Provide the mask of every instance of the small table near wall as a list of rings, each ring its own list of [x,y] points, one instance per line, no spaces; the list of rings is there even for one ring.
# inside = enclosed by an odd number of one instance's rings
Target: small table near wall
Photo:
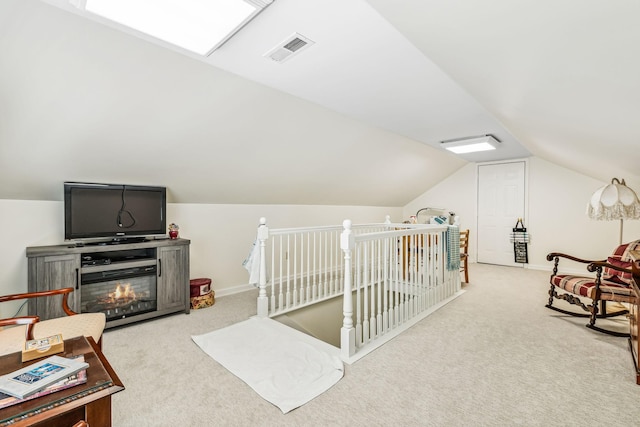
[[[92,427],[111,427],[111,395],[124,389],[123,384],[91,337],[76,337],[65,341],[65,352],[57,354],[64,357],[84,355],[85,362],[89,364],[87,371],[87,383],[59,391],[18,404],[0,409],[0,426],[30,426],[35,425],[39,427],[52,426],[71,426],[81,420],[85,420]],[[21,363],[21,352],[0,356],[0,375],[12,372],[34,362]]]

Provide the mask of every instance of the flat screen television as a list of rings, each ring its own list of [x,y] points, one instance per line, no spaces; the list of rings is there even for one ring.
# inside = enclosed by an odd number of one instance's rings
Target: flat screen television
[[[120,241],[128,239],[140,239],[161,235],[166,235],[166,188],[157,186],[126,185],[70,182],[64,182],[64,226],[65,240],[103,240]]]

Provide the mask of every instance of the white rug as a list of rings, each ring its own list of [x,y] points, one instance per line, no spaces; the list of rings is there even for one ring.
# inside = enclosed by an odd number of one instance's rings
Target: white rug
[[[339,357],[339,349],[270,319],[249,318],[251,319],[202,335],[192,336],[193,341],[211,357],[255,390],[261,397],[275,405],[284,413],[288,412],[308,402],[330,388],[342,378],[345,367]]]

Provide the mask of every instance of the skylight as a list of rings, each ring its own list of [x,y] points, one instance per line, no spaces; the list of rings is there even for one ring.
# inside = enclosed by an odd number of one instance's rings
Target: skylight
[[[153,0],[85,0],[84,10],[102,17],[203,56],[208,56],[274,0]]]

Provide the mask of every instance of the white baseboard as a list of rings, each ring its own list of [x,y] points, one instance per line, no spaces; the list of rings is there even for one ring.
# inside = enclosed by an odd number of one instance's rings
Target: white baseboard
[[[215,297],[219,297],[237,294],[257,289],[254,285],[247,284],[231,287],[220,289],[215,289]]]
[[[536,270],[549,271],[550,274],[553,268],[552,265],[541,265],[529,264],[525,264],[525,268],[527,269]]]
[[[558,272],[560,274],[568,274],[582,276],[592,276],[594,273],[589,272],[586,268],[588,264],[581,264],[573,263],[575,267],[571,268],[560,268]],[[526,265],[525,268],[535,270],[547,271],[551,275],[553,268],[553,263],[551,262],[547,265]],[[584,266],[580,269],[579,265]],[[562,267],[562,261],[559,266]]]

